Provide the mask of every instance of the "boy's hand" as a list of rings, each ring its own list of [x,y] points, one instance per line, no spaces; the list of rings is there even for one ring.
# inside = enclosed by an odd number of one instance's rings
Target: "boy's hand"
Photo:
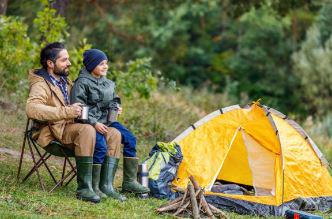
[[[118,107],[118,115],[122,114],[122,110],[123,112],[122,108],[123,107]]]
[[[99,133],[104,134],[107,132],[107,126],[101,123],[97,122],[94,127],[95,127],[95,128]]]

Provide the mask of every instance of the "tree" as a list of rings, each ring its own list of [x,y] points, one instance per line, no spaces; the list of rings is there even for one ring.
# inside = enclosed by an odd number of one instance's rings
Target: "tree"
[[[7,8],[8,0],[0,0],[0,15],[5,15],[6,13]]]
[[[252,9],[241,17],[238,29],[239,33],[238,42],[238,48],[235,54],[230,60],[230,66],[232,70],[232,80],[238,81],[237,92],[239,96],[243,93],[247,93],[252,100],[263,98],[264,104],[274,107],[284,112],[293,112],[298,110],[299,104],[296,89],[298,88],[296,77],[292,74],[290,56],[292,52],[291,39],[287,37],[290,27],[290,22],[281,18],[272,8],[265,6],[258,9]]]
[[[332,9],[332,4],[326,4],[322,9],[315,24],[307,31],[306,40],[303,42],[299,51],[293,54],[294,72],[300,78],[300,82],[302,87],[301,92],[303,101],[307,111],[308,111],[313,115],[323,115],[328,112],[332,105],[332,36],[331,31]]]

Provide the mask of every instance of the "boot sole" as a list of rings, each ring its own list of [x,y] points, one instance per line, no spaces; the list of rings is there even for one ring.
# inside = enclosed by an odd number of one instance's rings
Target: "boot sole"
[[[120,192],[125,193],[131,193],[139,195],[143,194],[150,193],[150,191],[144,192],[137,192],[129,190],[123,190]]]
[[[101,202],[99,201],[101,200],[93,200],[81,197],[77,196],[75,197],[79,200],[80,200],[88,202],[97,203]]]

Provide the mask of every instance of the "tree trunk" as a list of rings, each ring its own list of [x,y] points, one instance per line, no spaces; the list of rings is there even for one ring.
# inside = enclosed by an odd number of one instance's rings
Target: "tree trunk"
[[[6,13],[7,8],[8,0],[0,0],[0,15],[5,15]]]
[[[65,14],[66,8],[68,4],[69,0],[57,0],[50,6],[56,10],[58,15],[64,16]]]

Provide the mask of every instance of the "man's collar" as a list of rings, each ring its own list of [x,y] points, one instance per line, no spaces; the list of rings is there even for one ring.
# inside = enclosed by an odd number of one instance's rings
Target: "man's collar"
[[[58,83],[66,83],[66,78],[64,76],[60,76],[60,79],[59,80],[54,77],[54,76],[49,74],[50,77],[52,81],[56,81]]]
[[[51,84],[55,86],[55,83],[54,85],[52,78],[51,80],[51,75],[43,68],[39,69],[38,69],[36,73],[38,75],[42,77],[46,80],[50,82]],[[63,80],[65,82],[67,82],[67,77],[65,76],[61,76],[60,81]],[[54,77],[53,78],[57,81]]]

